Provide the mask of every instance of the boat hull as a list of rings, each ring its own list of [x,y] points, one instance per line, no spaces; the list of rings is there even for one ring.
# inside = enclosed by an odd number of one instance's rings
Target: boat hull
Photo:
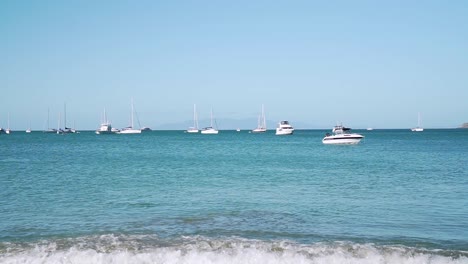
[[[339,135],[335,135],[327,136],[322,139],[322,143],[325,144],[333,144],[350,145],[357,144],[364,138],[362,135],[356,134],[341,134]]]
[[[203,130],[202,129],[201,134],[218,134],[219,131],[214,129],[205,129],[207,130]]]
[[[126,130],[122,130],[119,132],[116,133],[120,134],[141,134],[141,130],[132,129],[128,129]]]
[[[264,133],[268,130],[267,129],[261,128],[257,128],[253,130],[252,129],[251,133]]]
[[[276,135],[292,135],[294,131],[294,129],[293,129],[277,128],[276,131]]]
[[[106,130],[104,131],[96,130],[95,133],[99,135],[106,134],[115,134],[116,132]]]

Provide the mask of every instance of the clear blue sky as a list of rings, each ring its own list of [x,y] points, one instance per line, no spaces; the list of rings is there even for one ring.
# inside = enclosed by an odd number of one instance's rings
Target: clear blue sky
[[[416,125],[418,111],[422,114],[424,128],[455,127],[468,120],[468,1],[251,1],[143,1],[28,1],[2,0],[0,4],[0,126],[6,127],[8,111],[12,129],[23,130],[31,123],[33,129],[43,130],[50,107],[51,123],[55,124],[66,102],[69,127],[75,122],[80,129],[96,129],[105,106],[115,128],[128,125],[132,96],[142,124],[152,127],[191,120],[193,103],[197,104],[200,119],[208,118],[211,106],[217,118],[247,119],[256,117],[264,103],[268,120],[286,119],[313,128],[329,128],[339,121],[354,128],[371,126],[377,128],[408,128]]]

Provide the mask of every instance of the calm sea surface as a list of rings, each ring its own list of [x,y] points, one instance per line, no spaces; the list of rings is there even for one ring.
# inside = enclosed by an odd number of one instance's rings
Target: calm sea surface
[[[0,263],[468,263],[468,130],[454,129],[450,130],[429,130],[419,133],[402,130],[357,131],[366,137],[356,146],[338,146],[322,145],[321,140],[326,131],[300,130],[291,136],[275,136],[273,131],[263,134],[251,134],[246,131],[222,131],[217,135],[186,134],[181,131],[154,131],[138,135],[96,135],[92,132],[64,135],[16,132],[10,135],[0,135]]]

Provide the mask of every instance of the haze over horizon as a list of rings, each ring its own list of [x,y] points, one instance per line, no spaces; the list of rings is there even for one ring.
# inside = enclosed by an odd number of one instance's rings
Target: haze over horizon
[[[0,44],[0,127],[6,128],[9,114],[11,130],[24,130],[30,125],[33,130],[43,130],[46,126],[48,109],[50,109],[50,126],[56,127],[59,114],[63,117],[64,103],[67,108],[67,126],[85,130],[95,130],[99,125],[104,107],[115,128],[128,126],[130,117],[130,102],[132,97],[142,126],[157,128],[172,124],[191,124],[193,104],[197,104],[200,125],[209,118],[211,107],[217,120],[239,120],[245,123],[243,129],[254,128],[263,103],[268,121],[288,120],[293,124],[302,124],[315,128],[330,128],[338,122],[353,128],[408,128],[416,126],[419,111],[424,128],[455,128],[468,121],[467,97],[468,91],[468,1],[423,1],[408,2],[336,1],[327,3],[315,1],[204,1],[137,1],[18,1],[6,0],[0,2],[0,34],[4,36]]]

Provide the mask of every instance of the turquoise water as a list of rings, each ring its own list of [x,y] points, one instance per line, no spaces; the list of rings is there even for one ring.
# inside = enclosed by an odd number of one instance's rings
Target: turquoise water
[[[181,131],[154,131],[138,135],[96,135],[92,132],[64,135],[16,132],[10,135],[0,135],[0,263],[468,263],[468,130],[454,129],[450,130],[426,130],[421,133],[399,130],[356,131],[366,136],[360,145],[338,146],[322,145],[321,140],[326,131],[300,130],[291,136],[276,137],[273,131],[263,134],[250,134],[246,131],[222,131],[217,135],[186,134]]]

